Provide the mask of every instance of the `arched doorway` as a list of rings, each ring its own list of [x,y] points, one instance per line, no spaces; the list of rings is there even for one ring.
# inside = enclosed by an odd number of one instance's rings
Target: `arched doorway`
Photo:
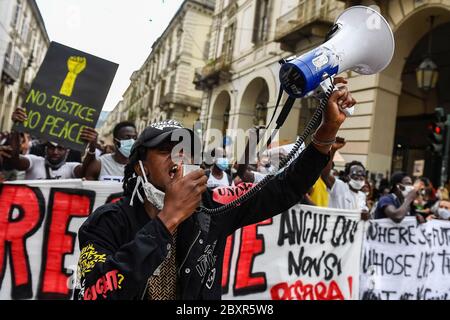
[[[231,101],[230,94],[226,91],[220,92],[215,101],[212,108],[210,117],[209,128],[220,129],[224,137],[229,124],[230,111],[231,107]]]
[[[265,79],[259,77],[252,80],[248,85],[243,94],[239,108],[238,128],[240,129],[247,130],[254,126],[258,126],[265,125],[267,120],[267,107],[269,100],[269,88]]]
[[[440,183],[440,177],[442,165],[442,158],[438,153],[434,153],[429,138],[429,132],[428,125],[434,121],[436,107],[444,108],[445,115],[450,113],[450,93],[448,89],[450,85],[450,64],[447,58],[450,53],[450,44],[448,40],[450,33],[450,23],[446,23],[435,28],[424,36],[416,45],[407,59],[402,74],[402,91],[399,98],[393,156],[392,171],[405,171],[412,174],[415,162],[423,166],[422,175],[429,177],[436,184]],[[436,88],[427,92],[421,91],[418,87],[416,77],[416,69],[428,54],[430,37],[431,35],[431,59],[438,65],[439,80]]]
[[[408,59],[418,44],[430,30],[429,18],[431,15],[440,17],[436,20],[435,28],[450,22],[450,6],[443,4],[432,3],[432,1],[424,1],[402,7],[399,0],[391,0],[382,7],[382,13],[389,21],[393,29],[396,42],[395,54],[391,63],[386,70],[376,75],[370,76],[355,76],[350,79],[350,87],[358,103],[354,116],[344,123],[343,127],[346,138],[348,142],[342,153],[346,161],[357,160],[363,162],[372,173],[378,175],[384,175],[392,173],[393,165],[393,153],[395,140],[398,111],[402,112],[398,102],[402,103],[404,85],[401,80],[408,82],[408,79],[403,79],[403,74]]]

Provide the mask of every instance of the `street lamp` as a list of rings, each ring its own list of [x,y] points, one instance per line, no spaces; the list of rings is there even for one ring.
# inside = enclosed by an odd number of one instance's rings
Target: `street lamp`
[[[430,20],[430,31],[427,57],[423,61],[416,70],[416,76],[418,88],[426,92],[431,90],[436,87],[439,76],[437,65],[433,62],[431,58],[432,38],[432,31],[435,17],[431,15]]]

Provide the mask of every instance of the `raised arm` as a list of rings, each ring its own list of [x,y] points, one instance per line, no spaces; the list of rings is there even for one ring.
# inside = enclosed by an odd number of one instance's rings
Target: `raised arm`
[[[95,155],[98,134],[95,129],[87,127],[89,128],[84,128],[80,135],[80,138],[88,143],[87,151],[82,163],[75,168],[74,171],[76,178],[85,178],[88,180],[97,180],[100,169],[100,161],[96,159],[96,153]]]
[[[328,189],[332,189],[333,186],[335,182],[335,178],[331,173],[330,175],[333,164],[333,159],[337,150],[342,149],[345,145],[346,144],[345,139],[340,137],[336,137],[336,141],[332,146],[330,153],[330,160],[322,171],[321,174],[322,179],[326,185]]]
[[[275,177],[253,198],[235,209],[225,218],[226,222],[232,220],[229,232],[233,232],[235,229],[267,219],[288,209],[300,201],[302,195],[308,192],[309,190],[317,180],[330,159],[331,146],[330,141],[335,141],[337,133],[341,125],[345,120],[346,116],[342,109],[353,107],[356,103],[346,87],[341,87],[338,91],[334,92],[330,98],[323,116],[322,122],[315,134],[315,138],[312,144],[308,146],[304,152],[285,170],[280,174]]]
[[[5,167],[9,169],[13,169],[23,171],[27,170],[30,166],[30,162],[27,158],[20,155],[20,136],[19,132],[13,132],[10,136],[10,157],[5,159]],[[17,108],[12,115],[12,122],[23,122],[27,120],[27,115],[24,108]]]
[[[411,204],[418,195],[418,192],[419,188],[415,185],[413,190],[408,193],[403,203],[399,208],[394,208],[396,207],[392,205],[388,205],[383,208],[384,212],[387,217],[392,219],[393,221],[398,223],[402,221],[408,213],[410,209]]]

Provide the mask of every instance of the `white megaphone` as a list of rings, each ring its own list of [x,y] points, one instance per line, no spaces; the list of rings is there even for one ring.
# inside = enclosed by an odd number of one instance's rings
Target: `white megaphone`
[[[312,92],[319,87],[322,82],[348,70],[354,71],[360,74],[367,75],[378,73],[387,67],[391,61],[394,53],[395,45],[393,33],[388,23],[381,14],[371,8],[363,6],[353,6],[342,12],[337,19],[333,28],[334,33],[329,40],[320,46],[296,58],[286,61],[282,66],[280,72],[281,87],[293,98],[301,98]]]

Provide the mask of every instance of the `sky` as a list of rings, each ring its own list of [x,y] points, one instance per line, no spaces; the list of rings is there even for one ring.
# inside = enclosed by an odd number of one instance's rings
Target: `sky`
[[[130,82],[130,77],[132,73],[140,68],[151,51],[151,46],[166,28],[183,1],[178,0],[47,0],[36,0],[42,15],[51,41],[55,41],[99,57],[119,64],[118,70],[103,108],[105,112],[113,109],[121,99]]]

